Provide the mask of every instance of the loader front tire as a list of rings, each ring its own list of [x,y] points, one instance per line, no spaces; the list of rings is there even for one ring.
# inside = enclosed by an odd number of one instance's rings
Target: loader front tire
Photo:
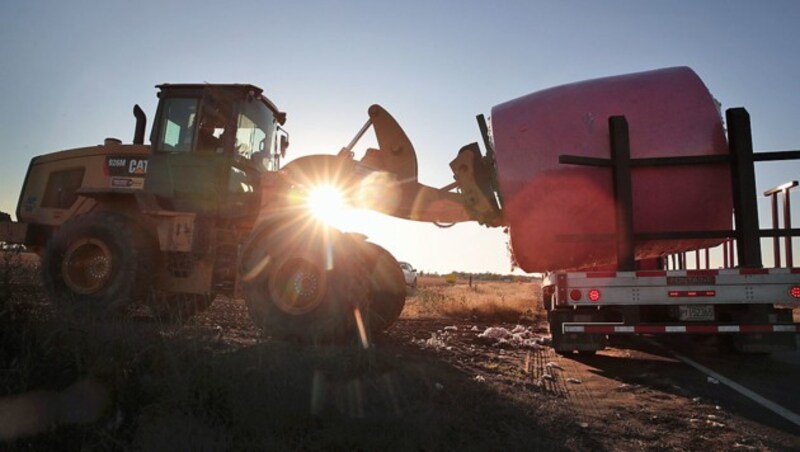
[[[69,221],[57,231],[48,242],[42,258],[42,273],[44,285],[49,298],[59,308],[81,316],[106,316],[117,313],[132,302],[142,300],[147,296],[151,284],[148,272],[152,269],[154,258],[154,249],[143,230],[130,219],[122,215],[110,212],[96,212],[79,216]]]
[[[400,315],[404,307],[407,293],[404,275],[399,263],[387,250],[373,243],[363,242],[361,246],[366,266],[369,292],[368,299],[368,310],[367,321],[369,330],[374,333],[384,331],[395,322]]]
[[[353,252],[354,243],[345,235],[333,230],[316,237],[296,237],[296,231],[262,229],[254,233],[245,245],[240,265],[242,288],[249,314],[254,323],[265,335],[308,342],[324,342],[339,341],[358,338],[359,332],[355,311],[366,302],[367,290],[362,284],[364,271],[360,253]]]

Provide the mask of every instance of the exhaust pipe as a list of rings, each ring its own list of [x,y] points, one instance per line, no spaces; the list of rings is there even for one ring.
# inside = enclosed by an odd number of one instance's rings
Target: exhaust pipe
[[[147,119],[145,113],[137,103],[133,109],[133,113],[136,119],[135,133],[133,139],[133,144],[137,144],[140,145],[144,144],[144,137]]]

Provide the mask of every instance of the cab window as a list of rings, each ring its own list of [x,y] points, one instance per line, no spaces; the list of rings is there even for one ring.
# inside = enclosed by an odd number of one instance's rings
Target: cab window
[[[235,148],[238,157],[250,160],[266,163],[272,153],[275,124],[274,116],[267,106],[254,99],[245,102],[238,117]]]
[[[160,126],[160,134],[156,148],[161,151],[176,152],[190,152],[193,148],[194,135],[198,106],[198,100],[194,98],[169,98],[164,100],[162,117],[164,117]]]

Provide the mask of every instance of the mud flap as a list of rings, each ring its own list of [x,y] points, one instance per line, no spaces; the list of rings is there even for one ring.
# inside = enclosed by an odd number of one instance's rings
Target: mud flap
[[[765,354],[774,352],[789,351],[793,351],[797,350],[797,334],[793,333],[779,333],[757,334],[737,334],[732,339],[732,345],[734,350],[740,353]]]
[[[567,322],[588,322],[597,321],[591,314],[562,310],[553,310],[548,313],[553,348],[557,353],[566,354],[576,351],[581,352],[592,352],[604,349],[607,343],[606,336],[602,334],[568,333],[563,333],[563,324]]]
[[[776,352],[797,350],[798,334],[789,332],[782,332],[778,333],[759,333],[735,334],[731,339],[731,346],[735,352],[750,354],[766,354]],[[792,309],[776,309],[771,306],[760,306],[750,306],[740,320],[745,323],[754,320],[767,323],[793,323]]]

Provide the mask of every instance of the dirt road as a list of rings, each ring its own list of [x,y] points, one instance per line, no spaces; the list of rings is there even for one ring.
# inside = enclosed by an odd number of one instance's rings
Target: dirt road
[[[800,445],[799,428],[724,386],[710,381],[707,376],[674,358],[669,350],[680,348],[668,343],[666,348],[641,339],[615,341],[613,346],[592,356],[574,355],[561,357],[549,348],[528,349],[507,346],[500,348],[481,342],[471,323],[433,321],[403,321],[390,333],[408,339],[415,336],[423,337],[431,331],[444,331],[450,325],[460,329],[448,333],[440,347],[434,347],[440,359],[472,375],[505,396],[525,404],[527,392],[533,391],[551,398],[549,407],[562,413],[580,428],[594,446],[611,449],[658,449],[662,448],[723,450],[738,449],[797,449]],[[757,363],[741,366],[742,356],[718,355],[713,363],[725,363],[728,367],[716,366],[739,380],[750,383],[768,375],[755,389],[797,411],[792,382],[800,373],[800,369],[766,357],[757,358]],[[697,351],[692,356],[705,362],[717,352]],[[530,330],[542,332],[542,325],[533,325]],[[512,330],[516,325],[493,325]],[[477,331],[484,331],[490,325],[478,325]]]
[[[711,450],[750,449],[800,449],[800,431],[797,427],[675,358],[672,351],[688,355],[772,398],[794,411],[799,411],[793,384],[800,372],[796,362],[797,353],[779,355],[775,357],[745,357],[723,351],[712,341],[693,343],[674,341],[660,343],[634,338],[614,341],[611,347],[593,356],[561,356],[536,341],[547,343],[547,327],[541,314],[523,318],[522,324],[444,319],[402,319],[373,345],[377,356],[396,355],[393,372],[406,378],[423,378],[429,391],[444,394],[478,390],[516,416],[510,424],[539,437],[527,439],[543,446],[572,449],[707,449]],[[482,399],[472,406],[463,406],[456,400],[451,400],[453,406],[430,408],[447,410],[433,416],[449,416],[452,409],[477,410],[482,420],[470,418],[463,426],[462,435],[469,437],[479,434],[468,429],[498,429],[496,407]],[[245,346],[243,336],[255,341],[255,335],[239,329],[245,320],[224,325],[212,311],[205,319],[222,329],[222,340]],[[480,337],[490,328],[502,329],[528,339],[525,344]],[[524,446],[526,440],[521,438],[518,442],[502,444]],[[413,401],[419,394],[405,393],[404,397]],[[237,310],[229,306],[225,311],[229,315]],[[414,364],[402,364],[406,359]]]

